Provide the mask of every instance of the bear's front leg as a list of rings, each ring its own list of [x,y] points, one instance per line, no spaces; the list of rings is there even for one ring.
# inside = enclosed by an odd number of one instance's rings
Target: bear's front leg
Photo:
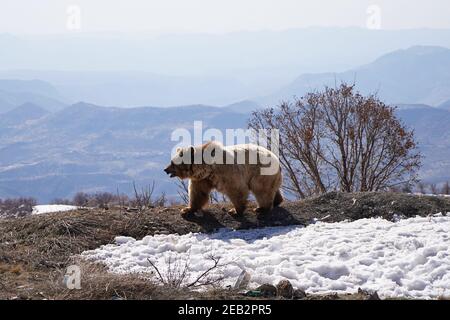
[[[201,210],[208,204],[209,200],[210,193],[212,189],[212,187],[208,181],[204,180],[190,180],[189,185],[189,206],[183,209],[181,214],[186,215],[197,212]]]

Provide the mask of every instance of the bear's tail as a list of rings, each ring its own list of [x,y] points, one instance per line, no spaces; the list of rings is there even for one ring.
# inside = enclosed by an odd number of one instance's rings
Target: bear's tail
[[[277,190],[277,191],[274,198],[273,205],[275,207],[279,206],[283,201],[284,200],[282,195],[280,191],[281,190]]]

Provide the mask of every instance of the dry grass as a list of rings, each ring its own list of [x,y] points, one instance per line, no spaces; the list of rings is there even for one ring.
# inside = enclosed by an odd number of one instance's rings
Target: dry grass
[[[210,232],[218,228],[227,227],[238,229],[296,224],[307,224],[314,218],[327,217],[328,222],[378,215],[389,218],[395,213],[410,215],[450,211],[450,198],[416,197],[397,194],[331,194],[299,202],[288,202],[275,210],[269,215],[258,217],[249,211],[240,217],[231,217],[226,213],[227,205],[214,205],[206,212],[184,219],[180,214],[180,207],[160,208],[152,208],[140,213],[128,213],[119,208],[84,210],[27,217],[15,219],[0,219],[0,299],[175,299],[192,298],[215,299],[245,298],[235,292],[217,289],[201,293],[197,293],[184,289],[162,286],[132,275],[124,276],[107,273],[102,266],[88,264],[77,260],[83,269],[82,276],[82,290],[69,290],[62,285],[62,280],[68,265],[73,264],[76,257],[80,253],[112,242],[117,235],[129,236],[139,239],[147,235],[166,233]],[[364,297],[356,295],[309,296],[308,298],[353,299]]]

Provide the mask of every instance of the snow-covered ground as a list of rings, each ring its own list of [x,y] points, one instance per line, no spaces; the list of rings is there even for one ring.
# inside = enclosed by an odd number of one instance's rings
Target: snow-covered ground
[[[450,216],[435,215],[431,217],[417,217],[391,222],[380,218],[372,219],[363,219],[352,222],[328,223],[321,222],[305,227],[280,227],[241,231],[223,230],[212,234],[162,235],[148,236],[139,241],[128,237],[116,237],[116,244],[107,245],[91,251],[84,252],[83,256],[90,260],[105,263],[112,272],[120,273],[147,272],[152,271],[148,259],[164,272],[169,261],[189,261],[189,278],[194,279],[213,264],[208,258],[211,254],[222,257],[220,271],[225,278],[223,285],[232,285],[244,269],[251,275],[250,288],[265,283],[275,284],[282,279],[289,279],[294,287],[304,289],[307,293],[356,292],[358,288],[377,291],[381,297],[402,297],[431,298],[441,296],[450,296]]]
[[[75,210],[79,207],[68,205],[38,205],[33,207],[32,215],[39,214],[49,213],[56,212],[63,212],[68,211]]]

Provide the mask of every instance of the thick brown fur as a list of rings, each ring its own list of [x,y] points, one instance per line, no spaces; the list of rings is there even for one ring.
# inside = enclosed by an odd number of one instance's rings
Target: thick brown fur
[[[253,144],[245,144],[225,147],[217,142],[209,142],[200,146],[183,148],[179,148],[171,163],[164,171],[174,177],[190,180],[189,187],[189,206],[182,211],[186,214],[196,212],[205,208],[209,202],[210,192],[214,189],[226,195],[235,208],[228,212],[232,214],[242,214],[247,206],[247,200],[250,193],[255,196],[258,206],[254,211],[260,213],[269,212],[273,207],[281,204],[283,200],[280,190],[282,182],[282,177],[278,159],[275,154],[264,148]],[[261,163],[259,156],[270,157],[271,165],[277,168],[270,174],[262,174],[262,169],[270,166],[267,162]],[[207,154],[216,156],[215,160],[222,159],[222,163],[213,162],[205,160]],[[258,154],[258,161],[251,164],[250,157],[251,152]],[[234,155],[234,163],[226,162],[226,156]],[[240,164],[236,159],[245,159],[244,164]],[[180,164],[180,158],[187,160]]]

